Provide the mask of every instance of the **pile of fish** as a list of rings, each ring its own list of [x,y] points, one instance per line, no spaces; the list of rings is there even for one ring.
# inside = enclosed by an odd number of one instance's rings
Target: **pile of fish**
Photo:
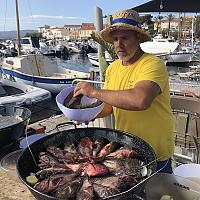
[[[85,137],[76,145],[72,143],[66,143],[61,147],[49,146],[44,152],[40,152],[38,164],[39,169],[35,174],[38,180],[38,181],[33,187],[38,191],[52,196],[57,198],[66,199],[86,200],[101,199],[115,195],[125,191],[131,188],[138,183],[141,179],[139,168],[141,169],[141,163],[136,152],[128,146],[122,146],[118,143],[102,138],[94,140],[88,137]]]
[[[86,105],[81,104],[81,101],[83,96],[82,94],[75,97],[73,96],[74,92],[74,89],[73,91],[69,93],[69,95],[65,98],[64,102],[64,106],[68,107],[66,108],[76,109],[80,109],[91,108],[99,106],[101,103],[102,105],[102,102],[98,100],[96,102]]]

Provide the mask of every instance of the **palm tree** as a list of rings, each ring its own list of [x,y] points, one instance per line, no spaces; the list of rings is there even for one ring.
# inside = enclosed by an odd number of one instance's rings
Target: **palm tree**
[[[156,33],[158,33],[159,23],[159,17],[155,16],[154,18],[156,25]]]
[[[168,17],[166,17],[168,21],[168,37],[170,34],[171,21],[175,18],[174,15],[170,14],[168,15],[166,16]]]
[[[159,29],[161,25],[161,21],[163,18],[163,16],[162,16],[158,15],[160,16],[154,17],[154,19],[156,23],[156,27],[157,29],[156,31],[158,34],[159,30]]]
[[[147,25],[151,25],[153,23],[151,19],[152,19],[152,17],[149,13],[148,15],[141,16],[140,18],[140,22],[141,24],[146,23]]]

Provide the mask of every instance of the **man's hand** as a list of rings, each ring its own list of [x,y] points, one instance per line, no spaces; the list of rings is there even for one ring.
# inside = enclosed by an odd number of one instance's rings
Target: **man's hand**
[[[92,83],[86,82],[79,82],[76,86],[74,90],[74,95],[73,95],[74,97],[79,95],[82,94],[86,96],[91,98],[95,98],[95,93],[96,93],[98,89],[95,87],[94,87]]]

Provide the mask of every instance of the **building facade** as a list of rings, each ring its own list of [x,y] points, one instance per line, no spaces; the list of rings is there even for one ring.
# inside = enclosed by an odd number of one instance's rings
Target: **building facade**
[[[83,39],[87,39],[91,38],[91,36],[92,32],[96,30],[96,29],[93,23],[82,23],[82,25],[65,25],[62,27],[51,27],[47,25],[46,25],[43,27],[39,27],[39,32],[43,34],[41,35],[47,39],[59,39],[70,40]]]

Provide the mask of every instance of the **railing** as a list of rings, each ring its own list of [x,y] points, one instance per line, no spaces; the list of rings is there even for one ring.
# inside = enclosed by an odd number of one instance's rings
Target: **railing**
[[[174,116],[174,131],[175,147],[180,147],[181,151],[182,152],[176,153],[175,153],[174,157],[179,159],[184,160],[187,162],[191,162],[200,163],[200,114],[198,113],[194,113],[182,110],[175,110],[174,108],[173,112]],[[189,156],[186,154],[190,154]]]

